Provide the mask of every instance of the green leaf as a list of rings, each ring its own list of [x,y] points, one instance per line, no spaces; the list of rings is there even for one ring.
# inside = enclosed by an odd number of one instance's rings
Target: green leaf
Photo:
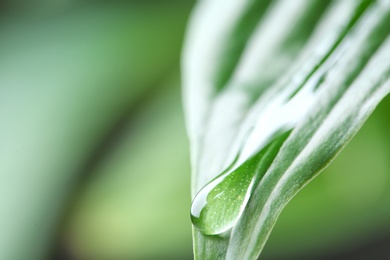
[[[307,1],[303,0],[279,1],[233,1],[226,3],[215,0],[199,2],[192,19],[183,60],[184,97],[188,131],[192,148],[192,218],[194,225],[194,250],[196,259],[257,259],[282,209],[301,188],[324,169],[360,128],[376,106],[390,92],[390,1]],[[261,11],[255,9],[255,2],[264,4]],[[212,20],[218,15],[218,23]],[[288,132],[288,138],[280,138]]]

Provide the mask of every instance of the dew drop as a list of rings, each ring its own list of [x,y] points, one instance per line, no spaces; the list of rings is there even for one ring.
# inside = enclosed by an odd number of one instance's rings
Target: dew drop
[[[191,215],[192,223],[203,233],[207,235],[214,235],[223,233],[233,227],[240,217],[250,197],[254,187],[262,178],[276,156],[281,146],[288,136],[291,131],[286,131],[275,138],[265,147],[259,152],[241,165],[233,168],[217,177],[200,190],[193,200],[191,210]]]

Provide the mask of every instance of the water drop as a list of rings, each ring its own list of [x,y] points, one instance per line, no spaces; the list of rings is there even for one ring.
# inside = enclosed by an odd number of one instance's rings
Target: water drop
[[[191,212],[191,218],[194,225],[203,233],[209,235],[220,234],[232,228],[240,217],[249,199],[253,189],[263,176],[271,164],[283,143],[291,131],[285,131],[270,141],[269,144],[248,160],[237,167],[233,167],[228,171],[217,177],[204,187],[195,197],[192,203]]]

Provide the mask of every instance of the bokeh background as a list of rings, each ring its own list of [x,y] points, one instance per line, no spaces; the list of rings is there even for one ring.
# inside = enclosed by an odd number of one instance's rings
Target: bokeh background
[[[191,225],[189,216],[190,200],[190,179],[189,148],[185,132],[180,93],[180,54],[188,18],[194,1],[186,0],[99,0],[35,0],[2,0],[0,4],[0,260],[68,259],[75,260],[192,259]],[[282,214],[262,255],[262,259],[390,259],[390,124],[388,118],[390,111],[390,98],[386,98],[356,137],[329,168],[294,198]]]

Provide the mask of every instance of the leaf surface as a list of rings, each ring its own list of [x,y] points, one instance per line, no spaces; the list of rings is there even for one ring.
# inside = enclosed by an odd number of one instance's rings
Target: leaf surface
[[[193,169],[192,182],[194,237],[194,250],[196,259],[257,259],[281,211],[291,198],[306,184],[324,169],[360,128],[376,106],[390,92],[390,1],[311,1],[297,0],[273,1],[263,6],[264,11],[254,11],[252,3],[264,1],[232,1],[228,4],[216,0],[199,2],[191,23],[183,60],[184,96],[188,132],[190,137]],[[237,38],[237,28],[248,25],[242,21],[257,16],[257,25],[249,24],[243,38]],[[281,136],[288,132],[288,137],[283,139],[281,147],[270,152],[265,152]],[[211,17],[220,16],[220,23],[211,23]],[[224,81],[216,80],[223,74]],[[233,51],[232,45],[241,47]],[[222,202],[231,199],[232,203]]]

